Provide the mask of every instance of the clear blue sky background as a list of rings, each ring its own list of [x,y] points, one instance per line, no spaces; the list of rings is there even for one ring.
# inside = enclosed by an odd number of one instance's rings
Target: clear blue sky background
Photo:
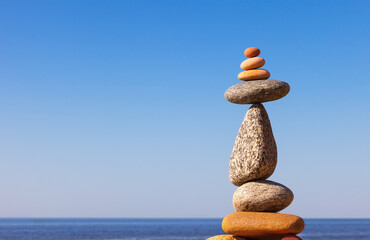
[[[266,104],[278,146],[278,166],[270,179],[288,186],[295,194],[295,200],[284,212],[307,217],[370,217],[370,99],[370,58],[370,1],[94,1],[10,1],[0,1],[0,194],[1,198],[0,217],[222,217],[233,211],[232,195],[236,188],[228,181],[228,163],[235,138],[245,113],[250,106],[227,103],[223,96],[225,90],[238,82],[239,65],[244,60],[243,49],[252,46],[259,47],[266,62],[265,68],[271,72],[271,78],[289,82],[291,93],[283,99]]]

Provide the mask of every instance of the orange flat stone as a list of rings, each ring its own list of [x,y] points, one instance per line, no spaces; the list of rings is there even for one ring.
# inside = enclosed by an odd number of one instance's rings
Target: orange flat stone
[[[294,215],[277,213],[259,212],[236,212],[228,215],[223,219],[222,223],[222,227],[225,232],[232,235],[247,237],[252,237],[249,239],[281,239],[287,235],[294,235],[299,233],[303,231],[305,225],[303,219],[299,217]]]
[[[260,53],[260,49],[259,49],[255,47],[250,47],[246,49],[245,48],[244,54],[246,57],[250,57],[249,58],[258,56]]]
[[[301,240],[303,239],[299,237],[294,235],[289,235],[291,236],[286,236],[280,240]]]
[[[254,69],[250,70],[244,71],[238,74],[238,78],[241,80],[245,81],[252,80],[258,80],[267,79],[271,76],[270,75],[269,71],[268,71],[264,69]]]
[[[299,237],[294,235],[279,235],[275,236],[259,237],[242,237],[230,235],[226,235],[226,234],[224,235],[219,235],[208,238],[205,240],[303,240]]]
[[[259,68],[265,65],[265,60],[263,58],[259,57],[254,57],[252,58],[247,59],[241,63],[240,68],[244,70],[247,70]]]
[[[299,237],[294,235],[269,235],[271,236],[259,237],[248,237],[242,239],[246,240],[303,240]]]
[[[207,240],[246,240],[246,238],[242,237],[235,236],[231,235],[216,235],[218,236],[214,236],[210,238],[205,239]]]

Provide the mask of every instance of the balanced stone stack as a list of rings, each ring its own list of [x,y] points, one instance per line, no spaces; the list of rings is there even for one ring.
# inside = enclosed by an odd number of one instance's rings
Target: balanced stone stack
[[[237,76],[242,82],[231,87],[225,92],[225,98],[229,101],[236,104],[253,104],[247,112],[237,135],[230,161],[229,170],[229,178],[232,183],[239,187],[235,192],[233,198],[233,205],[236,212],[228,215],[223,219],[222,228],[228,235],[220,235],[207,239],[211,240],[293,240],[302,239],[295,235],[304,230],[304,222],[302,218],[294,215],[277,213],[287,207],[293,201],[294,195],[290,189],[279,183],[267,180],[274,172],[277,162],[277,148],[268,115],[262,103],[277,100],[287,95],[290,89],[289,84],[278,80],[268,80],[270,73],[264,69],[258,69],[265,64],[265,60],[258,56],[261,51],[257,48],[252,47],[246,49],[244,53],[247,58],[240,66],[244,71]]]

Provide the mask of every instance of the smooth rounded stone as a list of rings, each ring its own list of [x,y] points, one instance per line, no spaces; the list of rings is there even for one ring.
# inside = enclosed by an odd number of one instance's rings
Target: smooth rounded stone
[[[260,102],[251,106],[247,112],[239,130],[238,134],[236,138],[230,160],[229,169],[229,179],[234,185],[239,186],[249,181],[258,180],[264,180],[271,176],[275,169],[277,162],[277,148],[268,115],[264,107]]]
[[[230,87],[224,94],[225,99],[232,103],[239,104],[249,104],[260,103],[278,100],[278,99],[282,98],[288,94],[290,90],[289,84],[285,82],[277,80],[255,80],[253,81],[242,82]]]
[[[233,235],[245,237],[249,237],[252,239],[277,239],[282,238],[286,235],[295,235],[303,231],[305,225],[303,219],[297,216],[289,214],[272,213],[262,212],[236,212],[228,215],[223,219],[222,224],[222,228],[224,232]]]
[[[278,235],[269,235],[265,236],[251,237],[242,238],[242,239],[249,240],[303,240],[299,237],[294,235],[289,235],[281,234],[283,235],[276,234]]]
[[[277,235],[257,236],[259,237],[239,237],[233,236],[237,238],[231,238],[231,240],[235,239],[246,240],[303,240],[299,237],[294,235],[287,235],[283,234],[281,235],[277,234]],[[230,238],[224,238],[226,239],[228,240]],[[227,236],[232,236],[230,235],[224,235]],[[222,240],[223,238],[219,238]],[[214,240],[213,238],[212,240]],[[216,240],[218,240],[217,238]]]
[[[301,240],[303,239],[299,237],[294,235],[288,235],[290,236],[285,236],[280,240]]]
[[[260,53],[260,49],[259,49],[255,47],[250,47],[246,49],[245,48],[244,55],[249,58],[250,58],[258,56]]]
[[[265,65],[265,60],[263,58],[259,57],[254,57],[252,58],[247,59],[241,63],[240,68],[244,70],[247,70],[259,68]]]
[[[290,205],[293,200],[294,196],[292,191],[288,188],[281,184],[272,181],[266,180],[259,180],[245,183],[236,190],[233,196],[233,206],[236,211],[253,212],[278,212],[284,209]]]
[[[257,80],[267,79],[271,76],[270,75],[269,71],[268,71],[264,69],[254,69],[245,71],[239,73],[238,76],[239,79],[244,81]]]
[[[205,239],[207,240],[247,240],[246,238],[242,237],[235,236],[231,235],[216,235],[218,236],[214,236],[210,238]]]

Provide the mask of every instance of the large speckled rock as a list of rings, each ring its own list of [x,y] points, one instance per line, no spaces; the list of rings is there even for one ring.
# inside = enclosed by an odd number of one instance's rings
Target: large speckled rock
[[[262,104],[258,103],[251,106],[247,112],[237,135],[231,157],[229,168],[229,179],[234,185],[239,186],[249,181],[256,180],[264,180],[271,176],[275,169],[277,162],[277,149],[270,122],[267,112]]]
[[[218,236],[214,236],[210,238],[205,239],[207,240],[246,240],[246,238],[242,237],[235,236],[231,235],[216,235]]]
[[[233,206],[236,211],[257,212],[277,212],[282,210],[288,206],[293,200],[294,196],[292,191],[288,188],[281,184],[272,181],[266,180],[256,181],[248,182],[244,184],[236,190],[233,196]]]
[[[236,212],[228,215],[223,219],[222,226],[223,230],[227,233],[233,235],[247,237],[251,237],[249,239],[280,239],[289,234],[295,235],[303,231],[305,225],[303,219],[297,216],[288,214],[273,213],[261,212]]]
[[[250,104],[259,103],[277,100],[287,95],[290,91],[290,87],[288,83],[282,81],[274,80],[256,80],[250,81],[242,82],[230,87],[224,94],[225,99],[233,103],[240,104]]]

